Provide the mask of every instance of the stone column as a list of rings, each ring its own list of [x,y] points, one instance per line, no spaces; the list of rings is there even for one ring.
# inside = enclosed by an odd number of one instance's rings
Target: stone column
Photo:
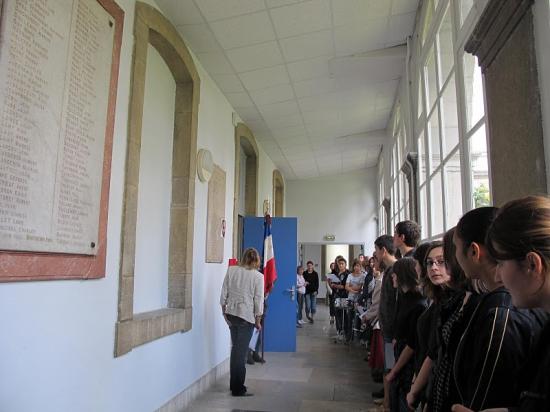
[[[485,85],[489,152],[493,202],[498,206],[509,200],[530,194],[546,193],[546,179],[541,108],[534,37],[532,7],[534,0],[490,0],[465,47],[466,51],[477,56],[482,70]]]

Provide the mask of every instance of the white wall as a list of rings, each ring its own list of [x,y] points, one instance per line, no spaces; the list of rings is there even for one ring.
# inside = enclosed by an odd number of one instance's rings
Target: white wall
[[[323,242],[325,234],[334,234],[336,243],[361,244],[366,244],[368,249],[376,239],[377,193],[377,168],[367,169],[339,175],[309,179],[287,181],[286,196],[287,216],[296,216],[298,220],[298,243],[314,243]]]
[[[0,284],[0,331],[0,410],[24,412],[44,411],[115,412],[126,411],[149,412],[159,407],[229,357],[230,336],[219,310],[218,297],[227,264],[204,264],[206,223],[207,185],[196,180],[194,253],[193,258],[193,329],[186,333],[178,333],[144,345],[119,358],[113,357],[117,315],[121,220],[126,152],[131,59],[133,43],[134,0],[117,0],[125,12],[124,29],[120,64],[113,148],[109,208],[106,275],[104,279],[88,281],[59,281]],[[199,64],[201,87],[198,130],[198,148],[207,148],[212,152],[214,161],[226,171],[226,214],[228,231],[225,242],[225,263],[231,254],[234,176],[234,128],[232,124],[232,108]],[[166,298],[158,292],[164,289],[164,266],[154,274],[153,287],[138,286],[138,308],[155,306]],[[261,149],[260,156],[260,203],[272,190],[271,176],[273,164]],[[154,92],[147,97],[146,106],[161,116],[167,99]],[[165,244],[154,254],[140,256],[140,264],[151,267],[166,253]],[[157,211],[152,203],[144,201],[139,204],[145,215],[153,216]],[[161,64],[148,67],[152,74],[163,76]],[[153,126],[150,119],[157,117],[146,117],[144,130]],[[145,152],[144,165],[155,159]],[[160,159],[167,158],[167,153],[159,153]],[[158,189],[165,192],[167,185]]]
[[[536,54],[538,67],[539,85],[540,88],[542,120],[544,137],[544,145],[546,166],[547,186],[547,192],[550,193],[550,40],[550,1],[546,0],[539,0],[534,3],[533,10]]]

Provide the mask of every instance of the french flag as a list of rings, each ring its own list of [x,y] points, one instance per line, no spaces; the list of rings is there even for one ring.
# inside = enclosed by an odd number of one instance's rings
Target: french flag
[[[264,293],[267,295],[271,291],[276,280],[277,276],[274,252],[272,235],[271,230],[271,216],[266,214],[264,224],[264,244],[263,259],[264,265],[263,269],[264,279]]]

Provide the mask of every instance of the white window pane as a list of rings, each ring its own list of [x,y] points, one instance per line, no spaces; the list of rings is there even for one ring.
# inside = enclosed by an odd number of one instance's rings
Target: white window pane
[[[418,143],[418,159],[419,165],[418,163],[419,173],[419,184],[425,183],[426,177],[426,158],[425,149],[426,147],[424,139],[424,132],[421,132],[418,138],[417,145]]]
[[[444,157],[448,155],[458,144],[459,140],[458,118],[457,105],[457,101],[454,74],[450,79],[442,95],[443,119],[442,118],[443,126],[443,136],[444,140],[443,153]]]
[[[405,207],[403,206],[407,203],[408,195],[408,187],[407,180],[404,174],[402,173],[401,172],[400,179],[400,207]]]
[[[440,165],[441,161],[440,149],[439,130],[439,119],[438,112],[439,111],[435,110],[432,115],[428,122],[430,138],[429,139],[430,144],[429,147],[429,154],[431,162],[431,167],[430,172],[432,172]]]
[[[426,80],[428,96],[428,113],[432,110],[437,98],[437,92],[436,71],[436,67],[434,51],[433,45],[428,53],[426,65],[425,64],[426,72]]]
[[[461,177],[460,154],[458,150],[447,162],[445,165],[445,175],[446,201],[447,230],[452,227],[455,226],[462,215],[462,186]]]
[[[430,182],[431,186],[430,187],[431,192],[430,197],[431,223],[431,236],[442,233],[444,231],[443,218],[443,196],[441,182],[441,170],[436,174],[435,174]]]
[[[441,74],[440,88],[443,85],[454,65],[454,58],[452,36],[453,32],[452,23],[451,8],[449,6],[445,15],[438,33],[439,43],[439,50]]]
[[[485,125],[482,125],[474,134],[470,139],[469,144],[472,179],[472,195],[474,202],[474,207],[477,207],[490,205],[491,201],[488,171],[488,161]]]
[[[464,82],[466,102],[466,108],[467,130],[469,130],[485,115],[484,102],[484,94],[481,70],[478,64],[477,57],[469,54],[465,53],[463,58],[464,72]]]
[[[427,201],[427,195],[426,186],[421,187],[419,192],[420,204],[419,216],[420,218],[420,223],[422,230],[422,236],[423,238],[428,236],[428,224]]]
[[[417,118],[420,118],[423,112],[423,92],[421,78],[421,72],[418,73],[417,84]]]

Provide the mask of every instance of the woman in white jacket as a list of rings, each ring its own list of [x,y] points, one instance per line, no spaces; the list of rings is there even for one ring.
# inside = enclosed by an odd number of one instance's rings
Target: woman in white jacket
[[[230,361],[230,389],[233,396],[251,396],[244,384],[246,373],[245,363],[249,344],[254,328],[261,329],[261,317],[263,313],[264,295],[264,277],[258,270],[260,263],[259,252],[253,248],[248,248],[243,252],[242,263],[238,266],[229,267],[223,283],[220,300],[223,315],[230,329],[232,345]]]

